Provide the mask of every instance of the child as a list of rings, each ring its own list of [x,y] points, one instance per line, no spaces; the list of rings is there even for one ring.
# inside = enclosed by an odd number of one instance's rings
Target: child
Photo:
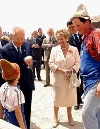
[[[16,126],[20,127],[22,129],[27,129],[26,126],[25,115],[24,117],[23,108],[24,108],[23,105],[25,103],[24,96],[22,92],[17,86],[18,81],[20,77],[20,69],[18,65],[19,64],[13,63],[11,63],[4,59],[1,59],[0,62],[2,70],[2,78],[6,81],[0,88],[0,118],[2,119],[5,113],[3,112],[7,112],[8,116],[8,120],[10,123],[15,125]]]

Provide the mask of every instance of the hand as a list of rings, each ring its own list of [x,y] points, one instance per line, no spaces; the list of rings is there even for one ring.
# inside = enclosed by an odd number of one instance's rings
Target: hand
[[[36,45],[34,44],[33,43],[32,48],[35,48]]]
[[[33,64],[32,57],[33,56],[28,56],[24,58],[24,63],[25,61],[26,65],[30,65],[29,66]]]
[[[39,48],[39,46],[40,45],[36,44],[35,48]]]
[[[72,72],[72,69],[68,69],[70,70],[66,70],[64,74],[64,76],[71,76]]]
[[[51,44],[52,47],[54,47],[54,44]]]
[[[28,66],[32,66],[33,62],[34,61],[30,60],[26,63]]]
[[[100,82],[97,87],[97,89],[96,93],[99,98],[100,96]]]

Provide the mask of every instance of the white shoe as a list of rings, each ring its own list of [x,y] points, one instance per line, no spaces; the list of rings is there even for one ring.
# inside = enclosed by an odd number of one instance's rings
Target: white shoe
[[[53,128],[56,128],[58,125],[58,120],[57,122],[53,122]]]
[[[74,126],[74,121],[72,120],[73,121],[68,121],[68,122],[70,126]]]

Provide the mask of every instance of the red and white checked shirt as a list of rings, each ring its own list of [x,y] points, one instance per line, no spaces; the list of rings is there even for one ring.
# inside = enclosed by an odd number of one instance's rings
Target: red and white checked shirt
[[[96,28],[92,26],[92,28],[88,31],[86,33],[82,38],[83,38],[83,42],[87,43],[86,44],[86,50],[95,60],[100,61],[100,29],[98,28]]]

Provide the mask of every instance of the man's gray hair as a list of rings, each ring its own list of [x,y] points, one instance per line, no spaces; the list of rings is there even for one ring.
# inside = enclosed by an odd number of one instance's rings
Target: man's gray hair
[[[16,35],[14,34],[20,31],[22,31],[25,35],[25,32],[23,28],[21,27],[13,27],[12,32],[13,35]]]

